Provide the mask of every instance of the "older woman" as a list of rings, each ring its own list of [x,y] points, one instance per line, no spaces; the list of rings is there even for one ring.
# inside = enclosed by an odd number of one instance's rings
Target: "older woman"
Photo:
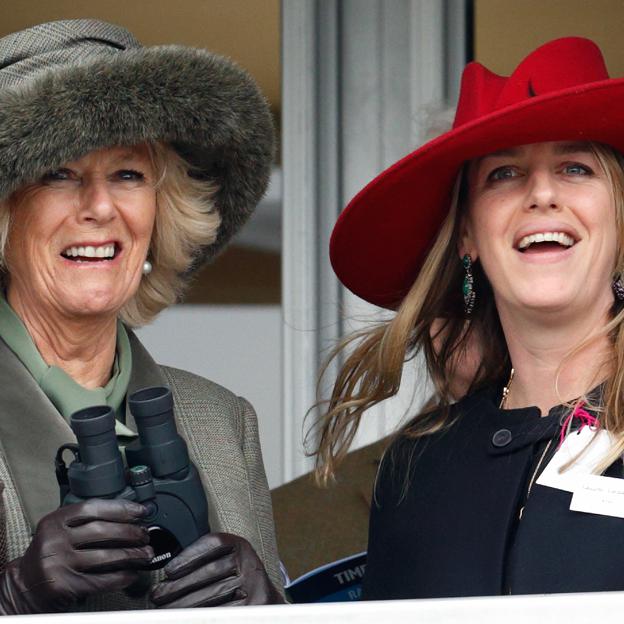
[[[245,220],[265,190],[273,151],[273,129],[266,103],[249,77],[228,61],[207,52],[175,46],[144,48],[125,29],[93,20],[71,20],[39,25],[0,39],[0,254],[4,295],[0,300],[0,442],[0,476],[4,482],[9,562],[0,576],[0,605],[6,613],[46,612],[72,608],[103,609],[148,607],[151,603],[136,578],[153,554],[145,528],[139,522],[147,509],[132,501],[92,500],[58,509],[59,492],[53,465],[58,446],[75,440],[67,419],[78,408],[105,404],[116,410],[116,433],[121,447],[136,437],[135,425],[125,400],[137,388],[167,384],[172,390],[179,429],[202,476],[208,500],[212,531],[174,557],[151,595],[155,605],[170,607],[281,602],[279,574],[267,486],[258,443],[256,417],[249,403],[211,382],[183,371],[157,366],[129,328],[146,323],[181,296],[192,273],[216,254]],[[118,592],[132,584],[134,597]]]
[[[614,492],[624,491],[622,452],[624,448],[624,321],[622,271],[624,267],[624,129],[621,120],[624,80],[609,78],[598,47],[584,38],[566,38],[547,43],[525,58],[510,77],[497,76],[475,62],[465,69],[454,128],[402,160],[367,186],[341,215],[332,238],[332,262],[339,277],[351,290],[373,303],[398,310],[395,318],[360,335],[338,378],[323,426],[319,458],[328,477],[366,409],[398,391],[404,361],[422,349],[440,397],[440,406],[414,419],[398,433],[378,472],[372,512],[364,596],[371,599],[624,589],[622,532],[624,525]],[[481,345],[480,361],[467,395],[453,404],[448,381],[471,340]],[[446,320],[431,332],[436,318]]]

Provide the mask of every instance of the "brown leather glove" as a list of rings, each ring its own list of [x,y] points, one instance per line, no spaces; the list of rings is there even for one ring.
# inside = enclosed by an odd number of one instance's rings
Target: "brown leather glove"
[[[167,578],[157,585],[151,594],[155,606],[171,608],[274,604],[285,603],[284,599],[271,582],[262,563],[253,548],[244,538],[229,533],[210,533],[203,536],[179,554],[164,569]]]
[[[19,614],[65,611],[74,601],[96,593],[123,589],[135,581],[138,574],[137,568],[145,567],[153,555],[146,529],[136,521],[147,512],[142,505],[124,500],[91,499],[87,501],[60,508],[41,519],[30,544],[23,556],[10,562],[0,575],[0,614]]]

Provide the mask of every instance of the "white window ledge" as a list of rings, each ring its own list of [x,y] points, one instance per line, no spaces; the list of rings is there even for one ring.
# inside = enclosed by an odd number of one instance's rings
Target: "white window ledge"
[[[301,605],[175,610],[128,611],[111,613],[39,615],[31,616],[25,621],[21,615],[19,621],[34,624],[78,623],[83,624],[110,624],[112,615],[116,624],[163,624],[168,623],[183,624],[241,624],[250,622],[258,624],[329,624],[349,622],[364,624],[392,623],[445,624],[469,623],[482,624],[525,624],[529,622],[547,622],[551,624],[578,624],[592,622],[621,624],[624,611],[624,592],[497,597],[458,599],[438,599],[388,602],[331,603],[319,605]]]

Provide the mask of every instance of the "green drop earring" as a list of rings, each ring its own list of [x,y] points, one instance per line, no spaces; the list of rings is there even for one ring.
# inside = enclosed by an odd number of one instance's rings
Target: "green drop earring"
[[[474,307],[476,296],[474,289],[474,280],[472,272],[472,260],[470,254],[465,254],[462,259],[462,263],[465,271],[462,288],[464,303],[464,309],[466,316],[470,316]]]

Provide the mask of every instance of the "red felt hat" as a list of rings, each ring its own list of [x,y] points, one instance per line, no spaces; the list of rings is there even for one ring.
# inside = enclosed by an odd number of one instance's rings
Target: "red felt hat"
[[[467,65],[463,74],[457,111],[453,127],[450,131],[427,143],[383,172],[358,193],[341,214],[333,231],[330,244],[330,258],[335,272],[344,285],[358,296],[374,304],[392,309],[398,306],[415,280],[427,254],[449,209],[452,187],[462,164],[470,159],[513,146],[547,141],[578,140],[605,143],[624,153],[624,79],[610,79],[600,49],[589,39],[570,37],[555,40],[543,45],[526,57],[509,77],[499,76],[475,61]]]

